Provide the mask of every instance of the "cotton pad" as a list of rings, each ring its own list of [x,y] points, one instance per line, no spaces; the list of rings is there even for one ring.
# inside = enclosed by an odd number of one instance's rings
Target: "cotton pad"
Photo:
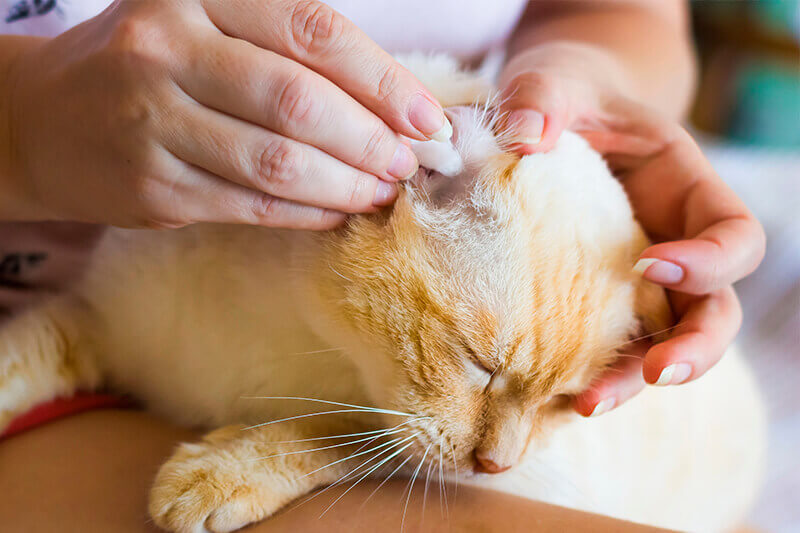
[[[422,141],[410,140],[412,150],[416,155],[421,166],[435,171],[445,176],[452,177],[462,172],[464,167],[462,158],[452,141],[443,142],[435,141]]]

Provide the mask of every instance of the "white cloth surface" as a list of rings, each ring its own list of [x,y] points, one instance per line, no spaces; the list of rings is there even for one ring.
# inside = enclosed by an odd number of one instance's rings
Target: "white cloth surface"
[[[767,252],[761,267],[752,275],[736,285],[744,311],[744,322],[738,341],[753,367],[768,405],[769,423],[769,456],[764,488],[760,499],[751,517],[751,524],[760,530],[776,533],[795,533],[800,531],[800,402],[800,282],[800,151],[781,151],[721,144],[706,139],[701,145],[717,171],[747,203],[763,224],[768,238]]]

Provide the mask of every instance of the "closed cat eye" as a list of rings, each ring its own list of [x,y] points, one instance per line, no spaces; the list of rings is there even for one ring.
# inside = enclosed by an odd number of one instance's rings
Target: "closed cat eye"
[[[490,368],[480,360],[475,351],[465,342],[461,340],[461,344],[473,365],[482,371],[487,373],[491,375],[494,374],[495,370]]]
[[[473,364],[475,366],[482,371],[485,372],[490,375],[494,373],[495,372],[482,363],[477,358],[471,357],[470,356],[470,360]]]

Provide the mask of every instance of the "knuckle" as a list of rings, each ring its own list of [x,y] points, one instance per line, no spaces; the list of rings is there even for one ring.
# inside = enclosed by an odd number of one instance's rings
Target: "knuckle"
[[[253,197],[250,208],[250,211],[259,222],[266,225],[276,225],[279,221],[279,207],[280,203],[278,199],[268,194],[258,194]]]
[[[345,220],[345,216],[341,213],[326,209],[321,209],[317,214],[313,223],[310,227],[310,229],[325,230],[336,228]]]
[[[300,147],[286,140],[279,140],[267,145],[258,158],[256,175],[257,185],[262,191],[275,193],[284,189],[297,179],[303,164],[303,153]]]
[[[372,206],[372,196],[369,192],[375,188],[370,186],[370,179],[359,176],[351,180],[348,184],[345,198],[347,203],[347,211],[357,212]]]
[[[126,139],[136,139],[143,146],[147,145],[158,127],[160,121],[157,115],[157,111],[146,95],[132,91],[119,95],[117,104],[107,116],[106,120],[113,130],[124,134]]]
[[[330,49],[338,43],[344,31],[344,20],[331,8],[326,5],[316,1],[305,0],[297,3],[292,10],[290,22],[290,39],[293,46],[301,55],[309,55]]]
[[[363,169],[370,168],[374,166],[385,164],[387,167],[391,156],[389,148],[391,145],[389,137],[389,130],[382,124],[376,125],[364,144],[358,164],[359,167]],[[383,154],[389,153],[388,157]]]
[[[125,17],[118,22],[112,31],[109,46],[116,54],[129,58],[145,58],[149,59],[160,58],[168,48],[164,46],[165,36],[157,22],[146,16],[137,14]]]
[[[159,204],[164,193],[165,186],[159,178],[151,175],[138,176],[131,180],[133,204],[139,206],[146,214],[155,211],[155,207]]]
[[[402,79],[401,68],[399,65],[393,63],[387,67],[381,77],[376,89],[375,99],[381,103],[385,102],[391,98],[399,88]]]
[[[282,88],[278,96],[277,105],[278,121],[286,131],[295,131],[302,127],[315,128],[320,114],[318,106],[313,94],[310,81],[304,76],[297,74],[289,79]]]
[[[552,74],[544,73],[537,71],[527,71],[516,76],[509,85],[510,94],[507,96],[511,99],[520,98],[530,99],[532,97],[544,103],[552,101],[554,104],[561,101],[561,83],[559,79]]]

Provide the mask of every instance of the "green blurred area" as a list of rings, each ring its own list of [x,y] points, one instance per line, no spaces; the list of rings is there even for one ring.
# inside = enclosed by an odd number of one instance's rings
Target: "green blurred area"
[[[736,142],[766,146],[800,148],[800,0],[732,0],[728,1],[698,1],[692,3],[694,30],[701,66],[701,75],[698,96],[692,115],[692,123],[700,129]]]

